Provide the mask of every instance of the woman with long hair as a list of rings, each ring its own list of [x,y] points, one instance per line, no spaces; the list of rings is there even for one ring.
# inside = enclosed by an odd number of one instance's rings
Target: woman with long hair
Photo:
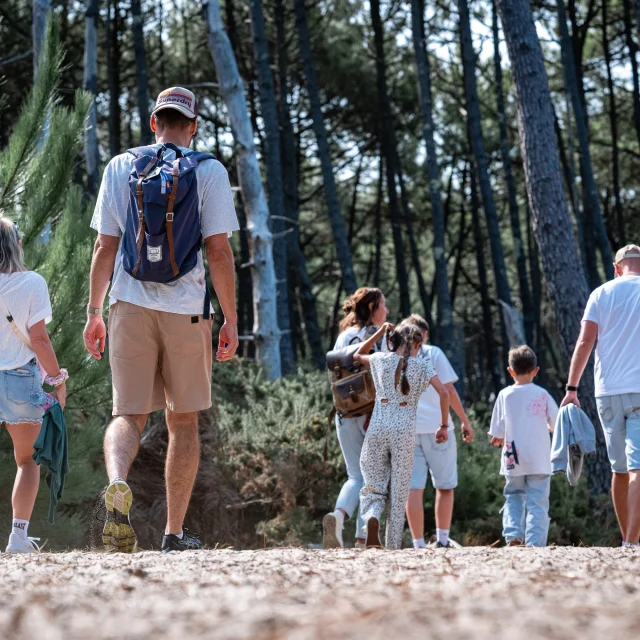
[[[365,437],[365,428],[370,416],[347,418],[336,416],[337,435],[346,466],[348,477],[339,494],[334,511],[326,515],[323,520],[323,539],[324,549],[344,547],[342,531],[345,519],[350,518],[358,507],[360,491],[364,483],[360,465],[360,457]],[[386,305],[386,300],[381,290],[376,288],[361,288],[345,300],[343,310],[345,316],[340,325],[340,331],[334,349],[341,349],[357,342],[363,342],[372,333],[385,323],[389,312]],[[356,532],[362,530],[363,522],[358,515]],[[356,545],[363,545],[365,540],[356,533]],[[377,350],[383,346],[374,346]]]
[[[27,270],[24,263],[20,234],[17,225],[7,218],[0,217],[0,424],[4,423],[12,440],[17,469],[12,498],[13,515],[12,528],[6,553],[29,553],[37,551],[37,544],[28,535],[29,522],[38,491],[40,472],[32,457],[34,444],[41,428],[44,412],[54,399],[42,390],[42,370],[46,373],[45,381],[56,388],[52,396],[65,408],[67,371],[60,368],[45,326],[53,317],[46,281],[39,274]]]

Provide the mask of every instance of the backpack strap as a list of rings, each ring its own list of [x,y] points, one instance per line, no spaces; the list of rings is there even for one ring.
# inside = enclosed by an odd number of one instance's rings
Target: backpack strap
[[[30,341],[20,330],[17,325],[1,295],[0,296],[0,310],[5,317],[7,321],[10,325],[14,334],[24,345],[32,351],[33,351],[32,345]]]
[[[139,175],[136,185],[136,195],[138,207],[139,223],[137,242],[138,260],[132,272],[134,276],[136,275],[141,263],[141,254],[143,241],[145,236],[146,224],[144,218],[144,213],[143,194],[142,183],[144,179],[156,164],[161,156],[159,151],[159,155],[152,157]],[[148,157],[145,153],[141,157]]]
[[[166,216],[166,222],[167,238],[169,249],[170,264],[175,278],[180,274],[175,259],[173,228],[173,220],[174,216],[173,209],[176,197],[180,175],[180,159],[176,158],[173,163],[173,172],[172,170],[173,179],[171,193],[169,194],[167,211]]]

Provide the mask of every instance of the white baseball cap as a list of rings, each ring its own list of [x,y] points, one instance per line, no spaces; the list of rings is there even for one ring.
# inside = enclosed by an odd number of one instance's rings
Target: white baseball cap
[[[636,258],[640,258],[640,247],[636,245],[630,244],[620,249],[616,252],[615,259],[615,265],[626,259]]]
[[[198,112],[197,100],[194,94],[190,91],[181,87],[171,87],[161,92],[158,96],[152,115],[163,109],[171,108],[179,111],[188,118],[192,119],[197,118]]]

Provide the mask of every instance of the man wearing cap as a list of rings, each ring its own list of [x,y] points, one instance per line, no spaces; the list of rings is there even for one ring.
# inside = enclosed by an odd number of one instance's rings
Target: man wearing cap
[[[591,293],[584,313],[580,335],[572,358],[566,393],[562,406],[571,403],[578,405],[577,388],[597,338],[594,374],[597,406],[605,437],[608,455],[612,468],[612,496],[623,539],[623,546],[638,545],[640,534],[640,246],[628,245],[615,253],[615,279],[604,284]]]
[[[209,316],[209,304],[205,305],[206,285],[202,252],[198,249],[196,265],[173,282],[153,282],[135,278],[123,267],[123,242],[130,196],[129,182],[136,157],[129,151],[113,158],[105,169],[91,225],[98,233],[91,266],[88,317],[83,337],[87,351],[98,360],[105,348],[106,330],[102,307],[109,287],[109,345],[113,392],[113,419],[105,433],[104,448],[109,484],[105,494],[107,514],[103,538],[107,550],[129,552],[135,548],[135,534],[128,519],[133,495],[125,479],[138,452],[141,434],[151,411],[165,410],[168,429],[166,469],[167,523],[161,543],[162,550],[198,549],[202,546],[199,538],[182,527],[199,464],[198,411],[211,408],[212,321]],[[211,279],[224,316],[216,357],[218,361],[231,360],[238,346],[235,288],[234,260],[228,239],[238,226],[228,175],[222,164],[214,159],[204,159],[194,168],[197,191],[192,197],[198,208],[201,235],[204,240]],[[163,145],[171,143],[187,154],[197,127],[197,103],[195,95],[184,88],[172,87],[159,94],[150,122],[157,143],[144,151],[153,157]],[[166,147],[164,158],[175,162],[176,150]]]

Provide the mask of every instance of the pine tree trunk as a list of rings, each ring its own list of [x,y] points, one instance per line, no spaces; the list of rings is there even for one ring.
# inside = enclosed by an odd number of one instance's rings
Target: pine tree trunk
[[[389,201],[389,213],[391,222],[396,264],[396,279],[400,295],[400,312],[403,317],[409,316],[411,312],[411,305],[404,253],[404,246],[400,221],[400,210],[396,188],[397,146],[393,120],[389,98],[386,77],[386,65],[384,49],[384,34],[380,14],[379,0],[370,0],[372,22],[374,33],[374,38],[378,95],[382,121],[382,143],[383,153],[385,157],[387,192]]]
[[[555,140],[551,99],[542,51],[531,12],[529,0],[497,0],[499,10],[511,62],[511,68],[518,98],[518,121],[528,196],[547,289],[554,307],[565,363],[569,362],[576,340],[589,291],[571,229],[571,223],[563,187]],[[598,449],[596,456],[587,458],[590,485],[593,492],[607,492],[610,470],[601,429],[597,429]],[[583,377],[582,405],[594,424],[598,425],[598,417],[592,392],[593,384],[593,370],[588,366]]]
[[[620,194],[620,180],[618,134],[617,107],[616,103],[611,65],[611,56],[609,39],[607,30],[608,10],[608,0],[602,0],[602,41],[607,73],[607,79],[609,110],[609,119],[611,135],[612,157],[612,172],[614,199],[614,207],[617,232],[617,241],[619,246],[627,245],[625,223]]]
[[[496,282],[497,295],[500,300],[512,306],[511,296],[507,276],[502,243],[497,213],[490,180],[488,159],[485,149],[476,79],[476,65],[471,33],[470,19],[467,0],[458,0],[460,33],[467,109],[471,144],[480,192],[487,222],[487,228]]]
[[[208,44],[215,66],[221,95],[227,108],[236,148],[238,178],[244,201],[251,255],[254,309],[254,334],[257,358],[265,368],[270,379],[281,377],[281,365],[279,344],[280,338],[277,315],[277,291],[272,249],[273,240],[269,225],[269,209],[261,179],[254,141],[254,135],[248,113],[243,84],[231,46],[222,24],[219,0],[209,0],[207,7],[206,19],[208,34]]]
[[[85,16],[85,41],[83,89],[93,96],[86,128],[84,134],[84,147],[87,176],[87,190],[91,196],[95,196],[97,192],[99,179],[99,165],[100,161],[98,135],[97,107],[95,98],[97,94],[97,22],[99,15],[99,0],[87,0]]]
[[[166,87],[165,59],[164,50],[164,23],[163,0],[158,0],[157,5],[157,22],[158,20],[157,36],[158,58],[157,63],[159,71],[159,76],[162,87]]]
[[[344,291],[349,295],[357,289],[357,283],[352,261],[351,252],[348,245],[346,229],[342,213],[335,180],[327,135],[316,76],[306,15],[305,0],[294,0],[297,26],[300,44],[300,53],[303,63],[306,87],[309,95],[313,125],[318,147],[318,156],[320,160],[327,204],[337,255],[341,270]]]
[[[273,235],[273,254],[277,288],[278,325],[281,331],[280,348],[283,375],[289,375],[295,371],[296,363],[291,326],[289,295],[287,249],[289,225],[285,225],[285,217],[280,133],[274,83],[270,65],[268,44],[266,36],[262,0],[251,0],[251,11],[255,62],[258,77],[260,106],[265,135],[265,157],[267,188],[271,227]]]
[[[238,274],[238,329],[240,337],[252,333],[254,322],[252,289],[253,290],[251,270],[248,266],[251,262],[250,251],[247,229],[247,221],[242,198],[239,198],[236,204],[236,208],[240,229],[239,233],[240,239],[240,259],[237,270]],[[244,357],[255,357],[255,346],[253,341],[243,340],[240,344],[239,356]]]
[[[633,88],[633,105],[634,123],[639,144],[640,144],[640,80],[638,75],[637,52],[637,45],[633,37],[632,30],[632,24],[630,0],[623,0],[624,17],[623,15],[625,39],[631,65]],[[636,9],[639,21],[640,19],[640,0],[636,0]],[[636,27],[640,30],[640,21]]]
[[[542,322],[542,280],[540,270],[539,257],[537,245],[533,235],[533,227],[530,208],[527,203],[526,207],[527,219],[527,241],[532,287],[534,315],[534,339],[532,345],[537,357],[538,365],[540,367],[539,380],[540,384],[544,386],[547,379],[546,366],[546,355]]]
[[[32,31],[33,53],[33,73],[34,81],[37,76],[40,57],[43,51],[45,43],[47,21],[51,7],[51,0],[33,0],[32,9]]]
[[[434,239],[435,278],[437,305],[437,339],[440,347],[451,357],[458,361],[455,336],[455,330],[453,322],[452,299],[449,288],[446,256],[444,211],[442,202],[440,173],[434,136],[433,105],[431,87],[431,72],[426,48],[424,24],[424,0],[412,0],[411,5],[412,29],[414,52],[418,74],[423,135],[427,153],[427,167]]]
[[[120,49],[119,40],[120,18],[119,0],[109,0],[108,9],[109,19],[106,23],[107,37],[107,44],[109,103],[109,132],[110,154],[112,158],[121,152],[121,111],[119,102],[121,93],[120,78]]]
[[[150,127],[149,96],[146,54],[144,39],[143,20],[141,5],[141,0],[131,0],[132,20],[132,27],[135,57],[136,73],[137,102],[140,121],[140,141],[142,145],[152,144],[152,132]]]
[[[306,336],[314,367],[321,370],[325,365],[325,353],[317,314],[316,301],[303,250],[300,243],[299,222],[298,167],[295,135],[292,124],[288,100],[288,68],[289,64],[285,28],[285,12],[283,0],[275,0],[275,17],[278,45],[279,95],[279,112],[281,131],[284,198],[284,207],[285,215],[291,222],[292,233],[288,236],[288,248],[289,268],[295,270],[303,316]]]
[[[385,163],[384,156],[380,148],[379,165],[379,172],[377,188],[377,192],[375,214],[375,247],[374,260],[373,281],[374,287],[380,287],[381,281],[381,265],[382,243],[382,206],[383,202]]]
[[[593,231],[604,265],[607,278],[611,280],[614,276],[613,265],[613,257],[601,210],[598,192],[593,172],[589,147],[589,136],[583,104],[580,93],[575,68],[574,53],[567,25],[564,0],[558,0],[557,5],[562,57],[568,91],[571,98],[576,124],[584,184],[585,204],[585,212],[593,226]],[[588,242],[589,230],[585,228],[585,242]]]
[[[527,264],[522,237],[515,179],[513,174],[510,153],[510,148],[503,90],[503,79],[501,59],[497,8],[492,0],[492,23],[494,54],[495,88],[499,127],[501,156],[508,198],[511,228],[515,253],[526,340],[528,344],[533,344],[533,318],[534,312],[528,280]]]

